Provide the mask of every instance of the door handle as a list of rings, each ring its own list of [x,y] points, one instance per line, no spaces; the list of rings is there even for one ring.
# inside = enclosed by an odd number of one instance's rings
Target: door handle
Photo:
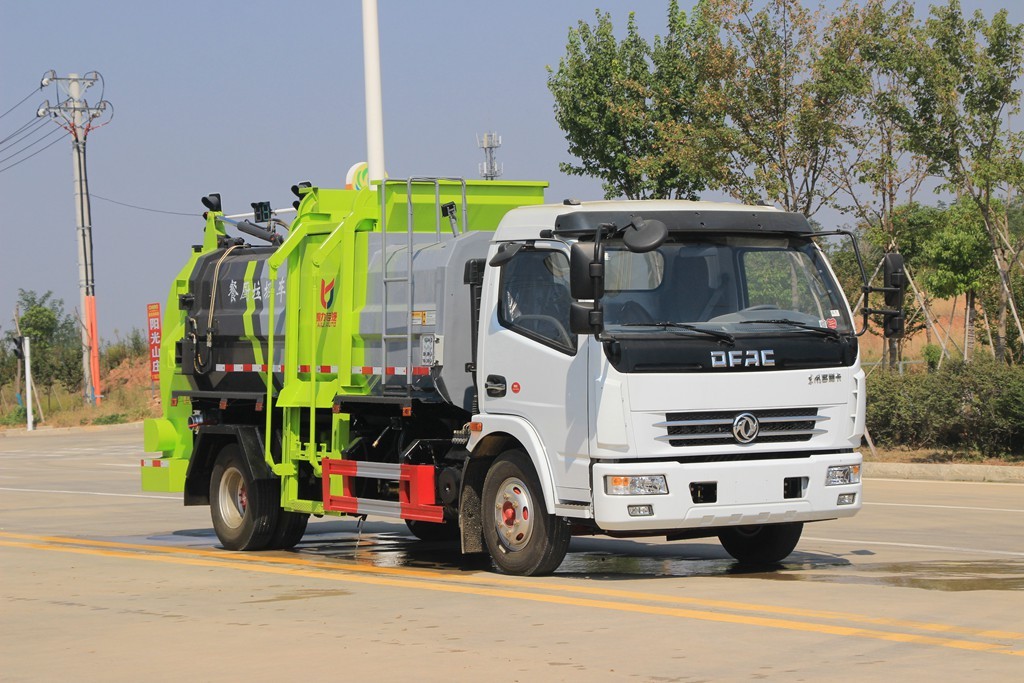
[[[506,380],[503,376],[495,375],[488,375],[485,382],[485,387],[488,397],[502,397],[506,395]]]

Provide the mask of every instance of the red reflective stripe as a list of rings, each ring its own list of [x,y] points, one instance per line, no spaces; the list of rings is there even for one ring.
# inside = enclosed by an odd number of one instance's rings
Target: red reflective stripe
[[[300,365],[299,368],[299,372],[302,373],[307,373],[311,370],[309,365]]]
[[[430,371],[430,367],[421,366],[413,368],[413,376],[424,376],[429,375]]]

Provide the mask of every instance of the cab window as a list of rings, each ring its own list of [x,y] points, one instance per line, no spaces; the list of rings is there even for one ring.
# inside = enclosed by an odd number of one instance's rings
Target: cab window
[[[561,252],[524,249],[503,266],[500,287],[499,321],[501,325],[517,333],[566,353],[574,354],[577,346],[576,336],[570,333],[569,316],[571,299],[569,291],[569,266],[567,256]]]

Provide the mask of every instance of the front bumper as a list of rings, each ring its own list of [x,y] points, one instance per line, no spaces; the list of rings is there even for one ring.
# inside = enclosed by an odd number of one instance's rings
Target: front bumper
[[[826,471],[829,466],[862,464],[862,455],[854,453],[812,455],[806,458],[700,463],[689,463],[676,461],[611,463],[596,462],[592,467],[594,514],[597,525],[606,531],[637,531],[710,528],[727,526],[812,521],[853,516],[861,507],[862,484],[826,486]],[[610,495],[605,492],[605,476],[665,475],[669,493],[660,495]],[[717,501],[695,503],[691,484],[706,494],[713,482]],[[651,514],[647,516],[630,516],[629,507],[651,505]],[[838,505],[840,494],[855,494],[852,504]]]

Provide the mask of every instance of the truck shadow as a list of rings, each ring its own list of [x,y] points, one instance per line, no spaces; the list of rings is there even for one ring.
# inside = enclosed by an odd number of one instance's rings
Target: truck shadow
[[[606,538],[577,537],[572,540],[568,555],[555,573],[554,577],[583,578],[607,581],[695,576],[757,576],[810,568],[819,569],[848,566],[848,560],[831,555],[795,552],[783,563],[764,566],[740,565],[727,554],[717,542],[689,542],[640,541]],[[359,531],[357,523],[349,521],[325,521],[311,524],[304,538],[293,552],[303,555],[358,562],[383,567],[402,567],[457,572],[494,571],[487,554],[461,555],[458,542],[429,542],[416,540],[401,523],[367,522]]]
[[[732,559],[718,543],[710,540],[667,542],[658,539],[634,540],[599,537],[576,537],[571,542],[569,553],[551,578],[584,578],[589,580],[612,581],[691,577],[748,579],[887,586],[948,592],[979,591],[1024,591],[1024,560],[952,560],[892,563],[863,561],[874,555],[870,550],[854,550],[838,555],[797,550],[779,564],[761,566],[743,565]],[[354,520],[312,522],[303,540],[292,550],[272,553],[379,567],[407,568],[446,573],[495,572],[487,554],[462,555],[457,542],[429,542],[416,540],[401,523],[373,521],[360,525]],[[213,528],[196,528],[146,538],[149,542],[198,548],[220,548]]]

